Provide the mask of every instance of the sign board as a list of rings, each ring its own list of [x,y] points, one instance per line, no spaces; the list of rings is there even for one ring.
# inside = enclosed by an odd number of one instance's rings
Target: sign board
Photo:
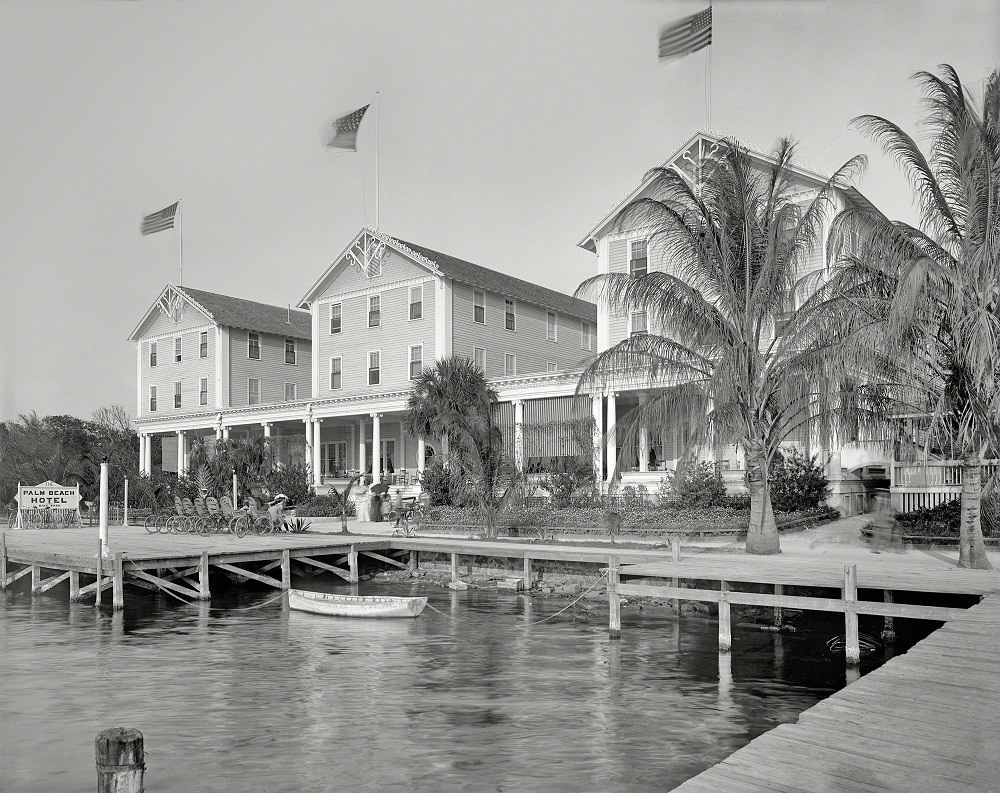
[[[17,501],[20,510],[35,509],[51,509],[78,510],[80,498],[78,486],[68,487],[50,481],[34,486],[19,486]]]

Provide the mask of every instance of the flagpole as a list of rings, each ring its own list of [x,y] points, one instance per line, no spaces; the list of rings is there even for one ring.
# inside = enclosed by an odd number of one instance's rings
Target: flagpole
[[[182,200],[178,198],[177,207],[178,226],[179,248],[179,277],[178,286],[183,286],[183,230],[182,207]]]
[[[706,65],[706,96],[707,122],[708,130],[712,131],[711,112],[711,80],[712,58],[712,44],[710,42],[707,48]],[[714,29],[714,10],[712,7],[712,0],[709,0],[709,7],[712,12],[712,21],[711,23]]]
[[[375,230],[379,231],[379,92],[375,91],[375,127],[376,125],[375,135],[376,139],[375,144],[375,174],[376,178],[375,193],[376,202],[375,213]]]

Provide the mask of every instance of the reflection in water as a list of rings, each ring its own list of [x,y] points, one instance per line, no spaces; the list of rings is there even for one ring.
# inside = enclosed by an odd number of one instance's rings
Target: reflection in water
[[[361,586],[361,593],[429,594],[431,606],[420,618],[381,621],[337,619],[290,611],[280,602],[245,611],[274,597],[272,591],[215,595],[211,603],[189,603],[131,592],[125,613],[98,612],[89,604],[67,604],[65,594],[32,598],[16,591],[0,595],[0,790],[81,791],[93,788],[93,735],[110,726],[132,726],[143,730],[148,752],[147,790],[151,793],[186,790],[268,792],[316,791],[607,790],[650,791],[667,789],[716,762],[775,724],[789,720],[843,683],[843,664],[816,651],[824,639],[736,632],[732,654],[718,655],[716,626],[709,621],[681,620],[657,609],[626,612],[622,641],[608,641],[604,617],[576,620],[572,610],[545,622],[566,603],[472,590],[457,592],[418,586]],[[350,591],[329,581],[329,590]]]

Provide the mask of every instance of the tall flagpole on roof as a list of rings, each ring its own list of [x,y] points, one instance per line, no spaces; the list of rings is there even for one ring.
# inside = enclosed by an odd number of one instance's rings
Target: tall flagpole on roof
[[[375,124],[376,128],[375,133],[375,174],[376,178],[375,193],[376,204],[375,211],[375,230],[379,231],[379,113],[379,92],[375,91]]]
[[[183,230],[182,207],[182,201],[180,198],[177,203],[178,232],[179,244],[179,275],[178,286],[183,286]]]
[[[711,81],[712,59],[712,47],[710,43],[706,48],[706,96],[707,124],[708,130],[712,131],[711,110]],[[714,27],[714,11],[712,8],[712,0],[709,0],[709,9],[712,14],[712,24]]]

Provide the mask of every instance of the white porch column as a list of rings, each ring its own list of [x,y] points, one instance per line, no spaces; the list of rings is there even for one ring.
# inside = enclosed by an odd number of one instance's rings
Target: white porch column
[[[518,470],[523,470],[525,464],[523,427],[524,407],[523,400],[514,400],[514,447],[513,454],[515,465]]]
[[[269,422],[261,422],[263,430],[263,436],[270,439],[271,435],[272,424]]]
[[[399,428],[399,441],[398,460],[393,461],[397,471],[406,468],[406,436],[401,420],[398,424]]]
[[[381,413],[372,413],[373,422],[372,443],[373,447],[372,460],[372,468],[373,484],[377,484],[381,482],[381,471],[382,467],[381,454],[381,440],[380,425]]]
[[[362,480],[367,472],[366,447],[366,421],[363,417],[359,420],[358,439],[358,467]]]
[[[146,434],[145,461],[145,469],[148,476],[152,475],[152,434]]]
[[[183,476],[186,472],[186,456],[185,452],[186,440],[184,431],[178,430],[177,433],[178,440],[177,449],[177,466],[178,476]]]
[[[305,431],[305,440],[304,463],[307,467],[312,465],[313,431],[313,422],[310,414],[310,416],[304,419]]]
[[[417,441],[417,470],[419,474],[423,474],[425,468],[426,442],[424,436],[418,436]]]
[[[348,457],[345,461],[345,468],[358,468],[356,439],[356,428],[354,424],[349,424],[349,444],[348,448],[350,452]]]
[[[617,421],[616,402],[617,393],[613,391],[608,393],[607,402],[606,456],[608,471],[608,479],[609,483],[612,481],[614,472],[617,466],[617,456],[616,425]]]
[[[315,486],[322,485],[322,448],[321,443],[322,423],[320,419],[315,419],[313,433],[312,458],[313,482]]]
[[[600,490],[603,482],[603,463],[604,459],[603,436],[603,394],[594,394],[592,398],[592,412],[594,423],[593,448],[593,459],[595,479],[595,483]]]
[[[145,457],[146,435],[142,433],[138,433],[139,445],[139,463],[138,465],[140,474],[145,474]]]
[[[648,471],[649,455],[649,437],[648,428],[644,420],[639,428],[638,447],[638,471],[643,472]],[[639,399],[640,405],[640,409],[644,406],[647,400],[645,395],[640,394]]]
[[[222,429],[221,425],[216,425],[215,430],[215,440],[218,441],[222,439]]]
[[[222,426],[222,436],[223,440],[229,440],[230,436],[230,427],[226,426]]]

